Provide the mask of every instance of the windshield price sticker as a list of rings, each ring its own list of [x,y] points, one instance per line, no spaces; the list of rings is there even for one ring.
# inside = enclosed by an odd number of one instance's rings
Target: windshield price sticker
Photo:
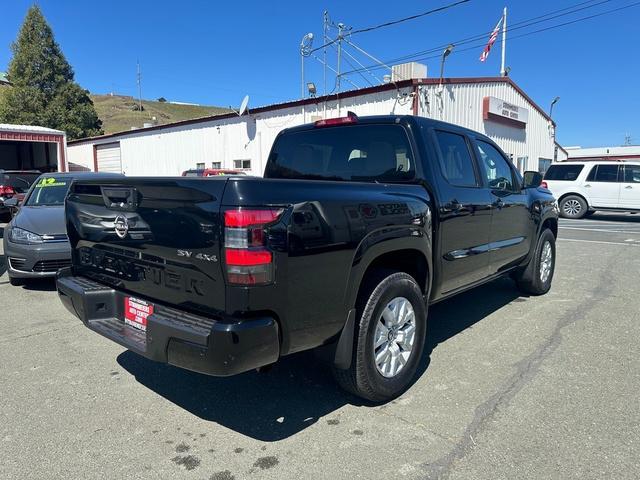
[[[57,180],[57,179],[50,177],[48,178],[43,178],[36,184],[36,188],[51,187],[55,187],[66,186],[67,184],[66,182]]]

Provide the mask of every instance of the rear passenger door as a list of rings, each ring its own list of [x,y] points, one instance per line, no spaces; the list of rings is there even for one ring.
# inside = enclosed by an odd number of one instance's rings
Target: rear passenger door
[[[589,173],[585,182],[584,187],[592,207],[616,208],[619,206],[620,188],[620,164],[609,163],[607,164],[598,164],[593,167]]]
[[[619,207],[622,208],[636,210],[640,210],[640,165],[631,165],[627,164],[623,166],[624,172],[620,186],[620,194]]]
[[[441,282],[441,294],[447,294],[478,281],[488,276],[489,254],[489,241],[491,216],[489,191],[483,188],[478,168],[472,153],[472,146],[468,137],[461,131],[437,129],[433,131],[438,158],[438,167],[433,168],[434,174],[441,176],[437,183],[438,189],[440,226],[439,231]]]

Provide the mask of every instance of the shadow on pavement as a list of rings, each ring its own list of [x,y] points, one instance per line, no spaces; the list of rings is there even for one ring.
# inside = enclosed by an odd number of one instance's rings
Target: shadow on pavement
[[[1,277],[5,274],[7,270],[7,266],[6,262],[7,262],[6,258],[4,255],[0,255],[0,277]]]
[[[596,212],[595,214],[583,218],[587,220],[600,221],[617,222],[636,223],[640,223],[640,214],[627,214],[610,212]]]
[[[43,278],[41,279],[30,279],[25,282],[22,288],[32,291],[56,291],[56,286],[54,278]]]
[[[368,404],[340,390],[334,382],[328,368],[317,359],[312,352],[304,352],[283,358],[267,373],[248,372],[234,377],[220,378],[206,376],[148,360],[127,350],[118,356],[117,362],[142,384],[180,407],[205,420],[214,422],[247,436],[264,441],[278,441],[298,433],[346,404],[363,405]],[[465,330],[520,296],[512,280],[503,279],[478,288],[431,307],[426,347],[416,380],[428,369],[430,354],[437,345]]]

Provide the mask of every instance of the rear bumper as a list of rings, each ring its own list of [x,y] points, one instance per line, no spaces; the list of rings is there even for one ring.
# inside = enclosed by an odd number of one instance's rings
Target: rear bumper
[[[229,376],[273,363],[279,358],[279,340],[278,325],[275,319],[266,316],[248,319],[238,319],[233,317],[207,318],[156,304],[154,312],[147,319],[146,333],[123,322],[125,294],[112,288],[83,277],[72,276],[71,269],[67,268],[58,272],[56,283],[59,296],[66,308],[80,319],[90,329],[149,359],[214,376]]]

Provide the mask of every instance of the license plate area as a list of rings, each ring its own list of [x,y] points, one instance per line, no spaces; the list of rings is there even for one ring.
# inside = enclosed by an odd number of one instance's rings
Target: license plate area
[[[153,314],[155,306],[151,303],[134,297],[127,297],[124,298],[124,320],[125,324],[144,332],[146,332],[147,326],[147,320],[150,315]]]

